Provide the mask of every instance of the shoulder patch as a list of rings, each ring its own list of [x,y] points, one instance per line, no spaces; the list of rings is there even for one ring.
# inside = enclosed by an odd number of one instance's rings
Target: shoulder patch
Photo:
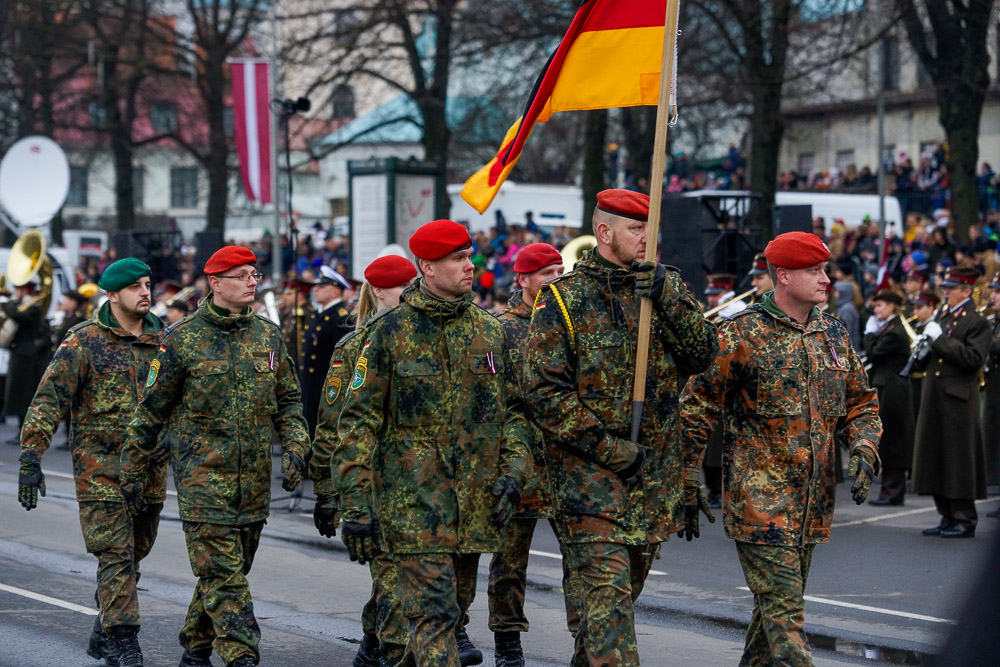
[[[161,364],[159,359],[154,359],[151,363],[146,383],[146,388],[153,386],[157,378],[158,374]]]
[[[336,400],[340,393],[342,382],[340,377],[330,377],[327,381],[325,389],[325,397],[328,405],[332,405]]]
[[[350,389],[353,391],[362,387],[366,379],[367,369],[367,359],[362,355],[358,360]]]

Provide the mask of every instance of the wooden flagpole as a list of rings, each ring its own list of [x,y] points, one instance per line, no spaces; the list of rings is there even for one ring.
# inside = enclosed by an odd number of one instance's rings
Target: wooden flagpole
[[[666,143],[670,113],[670,99],[673,77],[679,0],[667,0],[659,92],[650,183],[650,204],[647,222],[647,240],[644,260],[656,262],[658,234],[665,162]],[[649,344],[651,329],[652,301],[648,298],[642,298],[641,302],[633,400],[632,441],[637,444],[644,406]]]

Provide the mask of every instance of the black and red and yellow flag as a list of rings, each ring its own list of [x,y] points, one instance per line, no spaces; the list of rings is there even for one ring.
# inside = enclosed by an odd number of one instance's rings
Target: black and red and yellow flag
[[[547,121],[552,114],[559,111],[654,105],[658,102],[666,7],[667,0],[585,0],[578,10],[568,30],[537,79],[523,114],[509,129],[495,158],[468,179],[461,193],[464,200],[481,213],[489,206],[518,159],[535,123]]]

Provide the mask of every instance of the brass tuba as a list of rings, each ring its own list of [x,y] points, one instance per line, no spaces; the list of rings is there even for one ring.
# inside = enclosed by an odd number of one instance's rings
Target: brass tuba
[[[564,268],[566,272],[572,271],[576,264],[582,257],[584,252],[595,248],[597,244],[595,236],[590,235],[586,235],[575,238],[565,245],[561,252]]]
[[[23,299],[18,307],[22,312],[35,305],[39,308],[44,318],[47,314],[52,296],[53,271],[51,261],[46,254],[46,243],[42,234],[37,230],[31,230],[18,238],[11,249],[6,274],[7,282],[16,287],[25,286],[37,276],[40,283],[39,294]],[[0,348],[9,349],[17,329],[18,323],[6,317],[0,329]]]

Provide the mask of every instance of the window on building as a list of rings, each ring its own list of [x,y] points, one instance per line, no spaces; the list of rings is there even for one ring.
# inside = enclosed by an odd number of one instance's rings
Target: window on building
[[[144,169],[140,166],[132,168],[132,177],[133,199],[136,210],[142,210],[144,201]]]
[[[329,199],[330,207],[330,212],[331,218],[348,215],[348,200],[345,198]]]
[[[846,169],[850,165],[855,164],[855,153],[853,149],[845,150],[837,151],[836,156],[836,167],[842,170]]]
[[[89,171],[87,167],[83,166],[70,166],[70,181],[69,190],[66,201],[66,206],[83,207],[88,206],[88,187]]]
[[[895,144],[885,144],[882,157],[882,163],[887,170],[892,168],[896,162],[896,148]]]
[[[167,133],[174,132],[178,129],[177,116],[177,108],[175,104],[170,102],[154,102],[151,106],[150,113],[150,117],[152,128],[155,133]]]
[[[89,121],[91,126],[97,128],[105,128],[108,124],[108,116],[107,109],[101,101],[97,100],[92,100],[88,106]]]
[[[345,84],[341,84],[334,89],[331,99],[332,113],[332,118],[353,118],[355,115],[355,103],[354,94],[352,88]]]
[[[798,157],[798,165],[797,170],[798,174],[806,176],[812,174],[815,169],[815,153],[801,153]]]
[[[170,192],[171,208],[196,208],[198,204],[198,176],[197,169],[193,167],[173,167],[170,172]]]
[[[891,35],[884,38],[881,43],[881,69],[883,88],[886,91],[896,91],[900,89],[900,45],[898,37]]]

